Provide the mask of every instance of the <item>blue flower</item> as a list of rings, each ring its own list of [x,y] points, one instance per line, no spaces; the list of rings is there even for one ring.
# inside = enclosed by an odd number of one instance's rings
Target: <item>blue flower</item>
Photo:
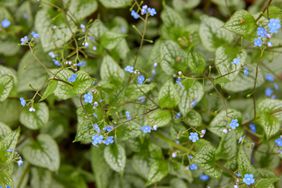
[[[127,111],[125,112],[126,118],[127,120],[131,120],[132,119],[129,111]]]
[[[277,91],[279,89],[279,85],[276,83],[274,83],[274,87]]]
[[[6,19],[2,20],[1,24],[3,28],[8,28],[11,24],[11,23],[8,19],[4,18]]]
[[[146,133],[150,133],[151,131],[151,127],[147,125],[143,126],[139,129],[142,131],[142,132],[146,134]]]
[[[144,96],[140,96],[138,99],[138,100],[140,103],[144,103],[146,99],[146,97]]]
[[[58,60],[54,59],[52,60],[54,64],[54,65],[59,66],[61,66],[60,62]]]
[[[33,31],[32,32],[31,34],[34,39],[35,37],[35,39],[40,37],[41,36],[37,33]]]
[[[102,129],[107,132],[111,132],[113,130],[113,126],[107,126]]]
[[[270,42],[267,42],[267,46],[270,47],[272,47],[272,42],[268,41]]]
[[[83,99],[84,97],[84,102],[87,103],[92,103],[93,99],[93,96],[91,92],[87,92],[89,93],[84,94]]]
[[[209,176],[205,174],[201,174],[199,177],[200,180],[203,181],[208,181],[209,180]]]
[[[263,38],[267,37],[267,33],[266,29],[260,26],[260,27],[257,28],[257,34],[258,36]]]
[[[197,105],[197,100],[195,98],[193,101],[192,99],[191,106],[194,107]]]
[[[193,171],[198,169],[198,166],[195,164],[191,164],[189,167],[189,169]]]
[[[195,141],[199,140],[199,138],[198,133],[194,132],[191,132],[189,137],[189,141],[190,140],[193,142],[197,142]]]
[[[275,144],[280,147],[282,147],[282,137],[279,138],[275,140]]]
[[[148,10],[147,10],[150,15],[151,16],[155,16],[157,13],[155,9],[153,8],[148,8]]]
[[[266,80],[270,82],[273,82],[274,80],[274,78],[272,74],[266,74],[265,77]]]
[[[24,44],[28,43],[29,39],[28,36],[24,36],[24,37],[20,39],[21,43],[21,45],[26,45]]]
[[[114,143],[114,141],[113,136],[108,136],[103,142],[105,145],[109,145]]]
[[[68,79],[68,81],[72,83],[76,81],[77,77],[77,73],[76,75],[75,73],[71,75]]]
[[[55,53],[51,51],[51,52],[48,53],[48,54],[51,58],[55,58],[56,56],[56,54]]]
[[[131,12],[131,16],[135,19],[137,20],[137,18],[138,20],[140,16],[136,11],[132,10]]]
[[[243,182],[247,185],[249,185],[254,184],[255,180],[253,174],[245,174],[243,180]]]
[[[22,96],[20,99],[20,104],[24,107],[26,104],[26,102],[24,98]]]
[[[232,119],[229,125],[231,128],[231,129],[235,129],[239,126],[238,119]]]
[[[176,112],[175,119],[180,119],[181,117],[181,113],[179,111],[177,114]]]
[[[184,87],[181,81],[181,78],[178,77],[176,80],[176,82],[183,90],[184,88]]]
[[[248,76],[249,75],[249,71],[247,67],[245,67],[244,70],[244,72],[243,72],[245,76]]]
[[[132,66],[127,66],[123,69],[127,72],[132,73],[134,72],[134,67]]]
[[[281,28],[280,21],[279,19],[270,19],[268,24],[269,32],[272,33],[278,33],[279,29]]]
[[[147,12],[148,6],[147,5],[143,5],[141,11],[141,15],[145,15]]]
[[[23,161],[21,157],[17,162],[17,164],[19,167],[23,165]]]
[[[86,62],[85,61],[82,61],[78,62],[76,66],[81,67],[85,66],[86,64]]]
[[[89,43],[87,42],[83,42],[82,46],[83,45],[86,49],[87,48],[89,47]]]
[[[80,24],[80,27],[83,33],[84,32],[86,31],[86,28],[84,24]]]
[[[256,38],[254,41],[254,46],[257,47],[261,47],[262,46],[262,42],[261,38]]]
[[[252,132],[255,133],[256,133],[256,125],[254,123],[250,123],[249,127]]]
[[[232,64],[236,65],[240,64],[240,58],[238,57],[236,58],[234,58],[232,62]]]
[[[98,134],[94,135],[92,137],[92,144],[95,146],[102,143],[103,142],[103,138],[105,138],[101,135]]]
[[[137,81],[139,85],[143,84],[144,80],[145,82],[145,77],[143,75],[139,75],[137,78]]]
[[[271,97],[273,93],[273,90],[270,88],[266,88],[265,90],[265,94],[267,97]]]
[[[99,124],[94,123],[96,124],[93,124],[93,129],[98,133],[100,133],[101,130],[100,129],[98,125]]]

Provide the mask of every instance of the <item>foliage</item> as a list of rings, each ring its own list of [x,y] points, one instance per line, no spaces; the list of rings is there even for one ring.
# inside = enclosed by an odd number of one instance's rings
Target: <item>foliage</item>
[[[280,0],[254,1],[232,0],[228,1],[220,0],[203,1],[195,0],[150,1],[126,0],[46,0],[36,1],[0,0],[0,170],[0,187],[26,188],[78,188],[129,188],[158,187],[162,188],[209,187],[252,187],[261,188],[282,187],[281,163],[282,151],[281,123],[282,119],[282,97],[281,93],[282,67],[280,61],[282,57],[282,34],[281,29],[282,5]]]

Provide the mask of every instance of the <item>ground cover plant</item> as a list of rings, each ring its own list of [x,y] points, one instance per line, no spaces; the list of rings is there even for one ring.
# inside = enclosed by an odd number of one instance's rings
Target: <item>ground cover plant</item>
[[[267,188],[282,187],[282,138],[281,133],[282,111],[281,89],[282,71],[282,0],[153,0],[149,1],[129,0],[0,0],[0,188],[202,188]]]

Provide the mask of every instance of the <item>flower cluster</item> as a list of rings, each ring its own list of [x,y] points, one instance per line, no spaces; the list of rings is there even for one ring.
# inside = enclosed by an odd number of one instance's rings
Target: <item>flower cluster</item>
[[[32,31],[30,35],[31,35],[30,39],[27,35],[21,38],[20,40],[21,44],[20,42],[21,45],[26,45],[31,41],[35,39],[38,39],[40,37],[39,34],[33,31]]]
[[[99,124],[95,124],[94,123],[93,128],[96,133],[92,137],[92,143],[95,147],[96,146],[103,143],[103,144],[108,145],[113,144],[114,142],[114,138],[115,137],[111,136],[106,135],[114,129],[114,127],[112,126],[106,126],[103,128],[104,134],[102,134],[102,133],[98,125]]]
[[[147,15],[154,16],[158,13],[157,12],[154,8],[148,7],[148,5],[143,5],[141,9],[141,11],[137,11],[133,10],[131,11],[131,15],[134,19],[138,19],[140,18],[140,14],[143,15]]]
[[[192,171],[194,171],[198,169],[198,166],[195,164],[191,164],[190,166],[189,164],[189,169]]]
[[[275,19],[273,18],[269,20],[268,23],[267,27],[259,26],[257,29],[257,38],[254,39],[254,46],[257,47],[262,47],[263,44],[265,44],[269,47],[273,46],[272,45],[272,42],[270,40],[273,34],[278,33],[281,27],[280,20],[279,18]]]

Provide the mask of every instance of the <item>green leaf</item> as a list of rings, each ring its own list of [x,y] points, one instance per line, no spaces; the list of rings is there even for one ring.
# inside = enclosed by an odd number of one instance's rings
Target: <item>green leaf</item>
[[[244,174],[249,173],[255,174],[255,170],[251,163],[250,162],[250,156],[252,149],[252,144],[249,142],[246,143],[241,145],[240,145],[237,158],[238,169],[240,174]]]
[[[229,132],[229,133],[224,135],[221,139],[220,143],[216,151],[216,155],[218,159],[231,160],[235,157],[236,157],[237,153],[237,146],[236,133],[233,131]]]
[[[89,110],[85,108],[85,110],[83,107],[79,107],[76,111],[77,115],[77,120],[78,122],[76,134],[75,141],[79,141],[85,143],[91,143],[92,137],[92,136],[95,132],[93,128],[94,120],[94,116],[89,117],[88,113],[89,114],[93,114],[93,109]]]
[[[173,0],[172,5],[173,3],[173,7],[177,10],[191,9],[197,7],[199,5],[201,1],[199,0]]]
[[[165,126],[170,123],[171,119],[171,115],[169,111],[167,110],[163,110],[157,109],[159,110],[156,110],[148,114],[148,116],[146,116],[145,123],[145,124],[153,126],[156,125],[157,127],[161,127]]]
[[[16,74],[14,70],[0,65],[0,102],[2,102],[7,99],[10,94],[11,93],[13,88],[17,85],[17,79]]]
[[[182,18],[179,14],[179,13],[175,11],[175,10],[168,6],[165,6],[164,9],[161,14],[161,18],[165,27],[179,26],[179,27],[184,25],[184,22]]]
[[[183,116],[186,116],[189,111],[193,108],[194,108],[197,103],[201,100],[204,94],[204,90],[202,84],[196,81],[192,81],[187,79],[185,80],[183,80],[182,83],[184,86],[184,87],[179,89],[180,97],[180,101],[178,107]]]
[[[233,40],[234,37],[232,33],[227,30],[223,28],[224,23],[216,18],[204,16],[201,20],[202,20],[199,30],[199,35],[204,47],[208,50],[210,51],[214,51],[219,47],[225,44],[230,44]]]
[[[25,159],[33,165],[49,169],[51,171],[55,171],[59,169],[60,161],[59,151],[58,146],[56,142],[53,138],[48,135],[44,134],[40,134],[37,139],[38,140],[29,140],[23,148],[22,153]]]
[[[33,107],[35,110],[35,112],[30,112],[28,108],[24,108],[20,115],[20,122],[25,126],[30,129],[39,129],[45,125],[48,121],[49,117],[49,113],[48,106],[44,103],[37,103],[39,104],[34,104]]]
[[[161,160],[152,160],[150,164],[150,169],[149,171],[147,181],[148,179],[147,185],[150,185],[160,181],[162,179],[166,176],[167,176],[168,172],[168,165],[167,161]]]
[[[224,25],[224,27],[230,31],[244,36],[251,35],[252,33],[256,28],[256,22],[254,18],[248,11],[244,10],[238,10],[240,11],[236,11],[231,17]]]
[[[100,75],[102,80],[116,80],[120,81],[124,79],[124,73],[123,69],[121,69],[119,65],[109,56],[105,56],[102,61],[102,64],[100,70]]]
[[[104,33],[108,31],[108,30],[105,26],[100,19],[95,19],[95,21],[90,25],[89,30],[89,34],[94,36],[96,38],[94,39],[99,39]]]
[[[278,180],[279,182],[279,178],[277,177],[273,177],[275,178],[265,178],[258,180],[255,186],[257,188],[269,188],[273,186],[273,183],[277,182]]]
[[[118,46],[123,39],[124,39],[125,35],[123,34],[118,33],[114,32],[105,32],[102,36],[100,40],[101,40],[100,44],[105,48],[109,50],[111,50]]]
[[[18,72],[18,76],[19,82],[18,87],[18,91],[22,92],[23,91],[28,91],[33,90],[31,91],[37,90],[41,90],[43,87],[48,78],[48,74],[43,66],[47,64],[48,64],[47,58],[45,54],[43,53],[41,49],[37,49],[33,51],[35,52],[27,52],[22,59],[19,65]]]
[[[155,88],[157,86],[153,83],[150,84],[145,84],[139,85],[137,84],[133,85],[129,85],[127,88],[126,86],[125,97],[126,95],[129,100],[135,100],[139,98],[140,96],[144,96],[144,94],[146,94]]]
[[[264,82],[264,78],[262,72],[260,68],[255,66],[256,65],[248,65],[249,74],[248,76],[244,75],[243,70],[239,73],[233,81],[226,83],[223,86],[224,89],[231,92],[241,92],[249,89],[253,89],[255,85],[256,87],[256,88],[261,86]]]
[[[217,178],[221,176],[221,171],[220,169],[216,164],[215,158],[216,152],[215,148],[211,146],[211,145],[207,143],[208,144],[203,145],[199,151],[198,151],[193,159],[193,162],[197,164],[203,169],[205,173],[215,178]]]
[[[227,109],[222,111],[218,114],[216,116],[212,121],[210,124],[209,129],[212,132],[217,135],[221,137],[222,137],[226,134],[222,131],[225,129],[230,128],[229,125],[232,119],[238,119],[239,121],[242,119],[242,115],[239,111],[232,109]]]
[[[150,168],[149,164],[145,158],[139,155],[134,155],[131,162],[132,167],[137,174],[143,178],[146,179],[150,170]]]
[[[8,40],[0,40],[0,54],[2,54],[6,56],[11,56],[16,54],[19,50],[20,49],[18,43],[15,41],[10,39]]]
[[[185,116],[183,120],[184,120],[185,123],[191,126],[197,127],[195,126],[201,126],[202,122],[202,118],[200,114],[199,112],[198,114],[198,112],[194,110],[190,110],[186,116]]]
[[[236,50],[233,48],[227,49],[229,48],[220,47],[216,50],[215,57],[215,65],[219,73],[219,78],[223,78],[227,79],[231,81],[235,79],[239,73],[241,69],[242,66],[244,66],[247,57],[247,53],[244,51],[243,50],[237,53],[236,54]],[[240,58],[240,62],[241,63],[237,64],[232,63],[233,59],[235,59],[236,58]],[[235,54],[234,52],[235,50]]]
[[[125,150],[122,145],[117,144],[113,144],[111,145],[106,147],[104,151],[104,157],[108,165],[115,171],[121,173],[123,172],[126,164],[126,155]]]
[[[176,106],[179,102],[179,96],[175,87],[175,86],[172,81],[169,80],[163,85],[159,92],[158,98],[159,104],[161,107],[162,108],[172,108]]]
[[[31,178],[32,176],[31,183],[31,187],[34,188],[49,188],[52,184],[52,175],[50,171],[44,169],[36,168],[31,168]]]
[[[132,0],[99,0],[102,4],[104,6],[107,8],[119,8],[126,7],[131,5]]]
[[[11,133],[11,131],[10,127],[5,124],[1,122],[0,123],[0,141],[2,137],[3,138],[4,137],[10,133]]]
[[[57,88],[58,82],[55,80],[50,80],[47,87],[42,95],[41,100],[42,101],[44,100],[52,94],[53,94],[56,88]]]
[[[78,95],[85,93],[90,86],[91,86],[93,81],[89,74],[83,71],[79,71],[75,73],[76,75],[77,73],[77,77],[74,83],[69,83],[68,78],[73,74],[74,74],[72,71],[68,70],[63,70],[58,72],[56,78],[60,79],[61,80],[57,81],[57,86],[54,91],[55,96],[56,96],[60,99],[64,99],[64,100],[75,96]],[[56,70],[52,72],[56,73],[57,69]],[[51,86],[54,87],[56,86]]]
[[[103,148],[99,147],[95,148],[96,147],[92,147],[91,150],[91,165],[94,173],[95,179],[95,181],[97,188],[107,188],[109,183],[109,181],[112,171],[111,169],[106,162],[103,156]]]
[[[1,7],[2,5],[5,6],[15,6],[17,4],[18,0],[1,0],[0,3]]]
[[[195,52],[191,52],[190,54],[189,52],[188,59],[188,65],[191,71],[196,74],[202,74],[204,72],[206,64],[205,58],[199,53]]]
[[[8,125],[13,125],[17,123],[21,112],[21,108],[20,104],[18,100],[10,99],[9,98],[4,101],[5,102],[0,102],[0,121]]]
[[[8,149],[13,151],[16,147],[17,142],[19,137],[20,131],[20,129],[16,129],[18,130],[8,132],[8,134],[3,137],[0,141],[0,148],[5,148],[5,152],[7,152]],[[12,156],[14,155],[10,155],[8,156]]]
[[[98,4],[96,1],[97,0],[78,0],[80,1],[75,0],[71,0],[70,3],[69,7],[68,14],[72,15],[77,21],[79,21],[85,18],[90,15],[97,10]]]
[[[14,85],[14,80],[12,76],[8,75],[5,75],[0,77],[0,100],[1,102],[5,100],[6,100],[6,99],[9,95]]]
[[[161,67],[166,74],[171,75],[180,70],[185,71],[187,66],[187,54],[180,48],[178,44],[172,41],[168,40],[168,41],[163,42],[160,47],[160,54],[161,64],[160,62]]]
[[[263,129],[267,138],[269,138],[279,132],[280,127],[280,123],[282,120],[282,102],[281,100],[269,99],[265,99],[258,103],[257,107],[257,111],[258,119],[257,121],[259,124]]]
[[[76,29],[73,22],[69,22],[66,18],[66,16],[61,11],[57,11],[49,9],[41,9],[37,14],[35,20],[35,27],[41,37],[40,38],[44,51],[49,51],[58,48],[62,47],[67,42],[71,39],[73,33],[75,33]]]

